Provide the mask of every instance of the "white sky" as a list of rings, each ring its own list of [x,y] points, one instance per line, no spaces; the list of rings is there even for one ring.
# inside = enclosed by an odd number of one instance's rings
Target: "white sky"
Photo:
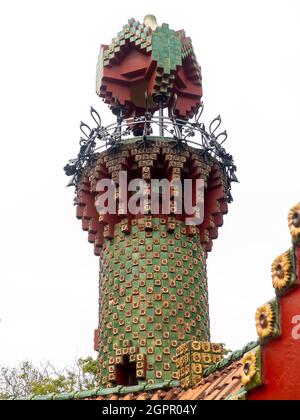
[[[111,123],[112,117],[94,91],[96,62],[100,43],[109,43],[130,17],[142,20],[146,13],[156,14],[159,23],[166,22],[175,30],[184,28],[192,38],[198,59],[202,67],[205,109],[204,120],[208,122],[220,113],[229,135],[225,148],[235,157],[240,182],[233,190],[234,200],[208,261],[212,339],[226,343],[229,348],[238,349],[256,337],[253,319],[256,307],[275,296],[271,285],[270,266],[274,258],[291,246],[286,219],[289,209],[299,201],[299,146],[300,2],[296,0],[208,0],[183,2],[165,1],[105,1],[9,0],[0,4],[1,73],[0,82],[1,181],[0,232],[1,243],[0,284],[0,364],[15,364],[24,359],[31,359],[36,363],[47,358],[60,367],[72,363],[77,356],[93,355],[93,331],[97,326],[98,292],[98,261],[75,215],[72,189],[65,189],[67,181],[62,169],[68,159],[77,156],[80,132],[78,127],[81,120],[90,123],[89,108],[92,104],[101,114],[105,123]]]

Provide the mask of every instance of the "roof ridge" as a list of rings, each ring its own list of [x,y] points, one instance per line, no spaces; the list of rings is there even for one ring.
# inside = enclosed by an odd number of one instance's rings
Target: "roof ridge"
[[[145,392],[149,392],[158,390],[169,389],[175,387],[180,387],[180,381],[176,380],[167,380],[160,382],[156,382],[152,384],[148,384],[144,382],[137,385],[129,386],[118,385],[118,386],[111,388],[97,388],[89,390],[79,391],[74,391],[67,393],[54,393],[43,395],[33,395],[29,397],[19,398],[10,397],[10,400],[68,400],[88,398],[103,396],[103,397],[111,395],[124,395],[132,393],[135,394],[142,391]],[[203,380],[211,374],[218,372],[229,366],[234,362],[241,358],[244,354],[252,350],[256,347],[261,344],[261,340],[259,340],[250,342],[240,350],[234,351],[229,354],[228,357],[213,365],[203,371]]]
[[[154,384],[148,384],[144,382],[140,384],[131,386],[125,386],[119,385],[113,388],[97,388],[89,390],[79,391],[74,391],[67,393],[54,393],[43,395],[33,395],[29,397],[20,398],[16,398],[12,397],[11,400],[69,400],[87,398],[95,397],[100,396],[106,396],[115,394],[119,395],[123,395],[133,393],[137,393],[143,391],[147,392],[162,389],[168,389],[180,386],[180,382],[176,380],[167,380],[167,381],[152,383]]]
[[[260,345],[260,340],[256,340],[258,341],[253,342],[255,341],[250,342],[246,345],[240,350],[234,351],[229,354],[228,357],[223,359],[219,362],[211,366],[204,370],[203,374],[203,378],[205,378],[211,374],[216,373],[214,372],[219,371],[230,365],[235,361],[239,359],[246,353],[253,349],[259,345]]]

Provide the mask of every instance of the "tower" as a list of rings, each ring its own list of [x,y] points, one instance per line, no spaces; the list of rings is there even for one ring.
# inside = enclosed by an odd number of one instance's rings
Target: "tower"
[[[203,110],[201,70],[196,58],[191,40],[184,32],[171,30],[167,24],[158,25],[154,16],[148,15],[142,24],[131,18],[109,45],[101,45],[97,68],[96,92],[111,109],[117,121],[105,128],[98,113],[91,108],[91,115],[97,125],[93,129],[81,122],[82,137],[78,157],[70,161],[64,170],[72,178],[69,185],[75,185],[77,214],[100,261],[99,292],[99,324],[95,334],[95,345],[100,366],[101,386],[134,385],[140,381],[151,383],[180,378],[187,385],[200,378],[202,368],[219,361],[222,356],[222,345],[210,343],[210,335],[206,259],[227,211],[227,205],[231,200],[231,182],[236,180],[233,159],[221,145],[227,138],[226,132],[216,134],[222,119],[216,118],[207,129],[200,119]],[[186,200],[190,203],[191,211],[187,209]]]

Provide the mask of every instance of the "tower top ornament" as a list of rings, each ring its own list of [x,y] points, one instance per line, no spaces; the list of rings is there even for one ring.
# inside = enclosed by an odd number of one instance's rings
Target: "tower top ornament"
[[[144,25],[150,27],[154,32],[157,29],[158,25],[157,20],[155,16],[151,14],[149,14],[144,17]]]
[[[128,118],[141,116],[148,112],[153,115],[161,105],[169,108],[169,114],[184,120],[188,120],[196,114],[201,104],[202,86],[201,69],[199,65],[190,39],[183,30],[177,31],[170,29],[168,24],[158,25],[156,17],[152,15],[146,15],[142,24],[134,19],[130,19],[109,45],[101,45],[97,66],[96,87],[96,92],[110,107],[115,114],[122,113],[122,117]]]

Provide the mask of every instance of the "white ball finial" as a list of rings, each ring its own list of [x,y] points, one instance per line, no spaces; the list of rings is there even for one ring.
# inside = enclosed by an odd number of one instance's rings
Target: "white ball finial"
[[[155,31],[157,29],[158,25],[156,17],[153,15],[149,14],[144,17],[144,24],[152,29],[152,31]]]

